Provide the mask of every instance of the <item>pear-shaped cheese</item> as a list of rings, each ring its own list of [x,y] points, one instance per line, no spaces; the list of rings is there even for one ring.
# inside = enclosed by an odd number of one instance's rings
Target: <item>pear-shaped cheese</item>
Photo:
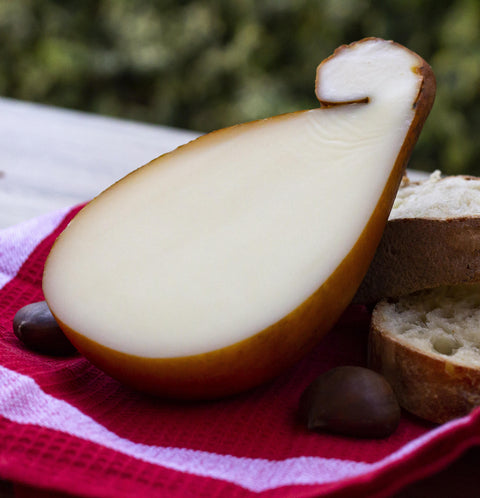
[[[49,307],[72,342],[93,363],[124,382],[147,392],[185,398],[217,397],[244,390],[273,377],[301,357],[333,325],[352,298],[372,258],[387,219],[406,162],[433,101],[434,81],[429,67],[419,56],[396,44],[377,39],[367,39],[339,49],[318,67],[316,90],[322,107],[228,128],[208,134],[140,168],[98,196],[79,213],[56,242],[46,264],[43,287]]]

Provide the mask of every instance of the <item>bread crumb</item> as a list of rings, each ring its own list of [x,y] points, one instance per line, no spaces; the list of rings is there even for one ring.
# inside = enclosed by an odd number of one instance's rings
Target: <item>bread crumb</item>
[[[480,366],[480,284],[469,284],[456,286],[442,287],[423,291],[400,298],[395,302],[383,301],[376,306],[375,313],[377,322],[381,329],[387,330],[401,342],[429,354],[438,355],[444,359],[448,357],[451,362],[468,366]]]
[[[421,182],[403,182],[399,190],[389,219],[421,218],[430,218],[447,219],[465,216],[480,216],[480,179],[466,176],[449,176],[442,178],[441,173],[438,169],[426,180]]]

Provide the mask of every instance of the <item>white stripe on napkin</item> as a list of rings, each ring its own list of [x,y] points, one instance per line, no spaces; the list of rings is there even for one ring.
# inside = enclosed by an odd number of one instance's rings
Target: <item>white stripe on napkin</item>
[[[342,460],[313,457],[297,457],[278,461],[256,458],[243,458],[226,455],[221,455],[204,451],[139,444],[118,436],[66,402],[55,398],[43,392],[33,379],[29,377],[0,366],[0,415],[16,423],[31,424],[59,431],[84,439],[146,462],[183,472],[225,480],[256,492],[292,484],[314,484],[331,482],[361,474],[371,468],[370,464]]]
[[[361,475],[402,459],[420,447],[457,425],[468,423],[467,418],[453,421],[425,434],[384,459],[374,464],[329,458],[315,457],[297,457],[276,461],[258,458],[244,458],[182,448],[165,447],[136,443],[115,434],[63,400],[57,399],[41,390],[34,380],[29,377],[0,366],[0,415],[16,423],[31,424],[63,432],[119,452],[145,462],[196,475],[221,479],[236,484],[252,491],[258,492],[286,485],[311,484],[323,484]]]
[[[0,231],[0,289],[9,281],[14,278],[23,264],[40,241],[54,230],[62,220],[71,208],[66,208],[28,221]]]

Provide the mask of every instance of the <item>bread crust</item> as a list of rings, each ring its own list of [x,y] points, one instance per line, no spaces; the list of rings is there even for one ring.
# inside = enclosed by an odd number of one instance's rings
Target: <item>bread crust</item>
[[[461,365],[445,355],[426,352],[400,341],[397,337],[381,326],[380,313],[374,309],[371,325],[368,348],[368,362],[370,367],[384,376],[389,382],[397,397],[400,406],[413,414],[435,423],[443,423],[449,420],[466,415],[475,407],[480,405],[480,369]]]
[[[480,217],[461,217],[446,219],[407,218],[389,220],[373,260],[353,300],[357,304],[373,304],[385,298],[394,298],[421,290],[446,285],[454,285],[480,281]]]

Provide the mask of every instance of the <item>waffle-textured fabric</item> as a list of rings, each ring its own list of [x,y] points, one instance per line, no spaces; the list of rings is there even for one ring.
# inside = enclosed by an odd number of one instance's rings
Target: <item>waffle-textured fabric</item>
[[[443,468],[470,446],[480,443],[480,413],[477,409],[471,415],[437,427],[403,413],[399,428],[389,438],[378,440],[358,439],[308,431],[297,419],[298,400],[305,387],[319,374],[338,365],[364,365],[369,316],[363,308],[351,308],[311,354],[272,383],[235,397],[213,402],[180,403],[149,397],[125,387],[99,370],[79,355],[63,358],[48,357],[28,350],[15,338],[11,323],[17,310],[29,303],[43,300],[41,281],[44,262],[55,239],[79,208],[74,208],[42,217],[0,232],[0,478],[35,487],[66,492],[80,496],[105,497],[253,497],[388,496],[405,485]]]

